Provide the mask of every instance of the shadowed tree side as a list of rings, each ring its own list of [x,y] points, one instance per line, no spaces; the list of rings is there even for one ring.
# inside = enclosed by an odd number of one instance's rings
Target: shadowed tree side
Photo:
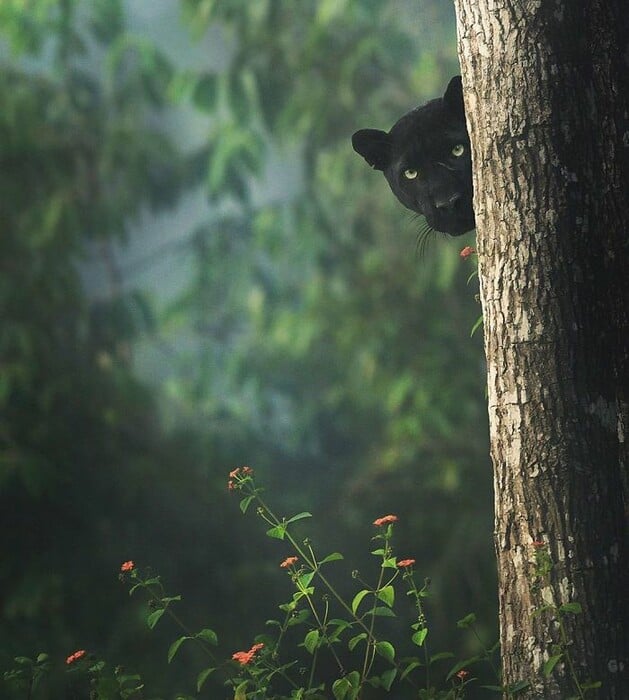
[[[621,0],[581,4],[565,0],[552,3],[504,1],[499,7],[487,0],[456,0],[460,58],[474,165],[475,203],[488,376],[490,431],[495,487],[495,542],[498,564],[504,683],[531,682],[523,697],[583,697],[588,680],[601,682],[600,698],[623,698],[629,688],[627,495],[628,351],[629,111],[629,18]],[[554,566],[542,583],[535,581],[534,544],[544,542]],[[546,612],[533,614],[545,604]]]

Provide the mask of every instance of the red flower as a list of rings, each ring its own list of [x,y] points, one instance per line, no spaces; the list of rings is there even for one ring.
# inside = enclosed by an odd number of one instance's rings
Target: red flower
[[[231,478],[228,482],[228,490],[232,491],[233,490],[236,488],[235,483]]]
[[[121,565],[121,572],[125,572],[132,571],[135,567],[134,560],[130,560],[125,562]]]
[[[397,565],[400,568],[405,568],[410,567],[415,564],[415,559],[406,559],[398,562]]]
[[[232,659],[238,662],[243,666],[249,664],[253,659],[255,655],[258,651],[264,647],[264,643],[257,643],[252,646],[248,652],[242,651],[236,652],[232,655]]]
[[[376,526],[381,526],[396,522],[399,518],[395,515],[387,515],[376,519],[373,523]]]
[[[462,669],[455,674],[458,679],[459,677],[459,680],[464,681],[467,676],[469,675],[469,671]]]
[[[291,566],[297,562],[299,557],[295,556],[290,556],[285,559],[280,565],[281,568],[287,568]]]
[[[240,468],[236,468],[229,473],[229,478],[232,479],[237,477],[240,471]]]
[[[76,651],[66,658],[66,664],[70,665],[76,661],[81,658],[86,654],[86,650],[78,650]]]
[[[475,253],[476,253],[476,249],[470,246],[465,246],[460,252],[460,257],[464,259]]]
[[[531,543],[534,548],[539,549],[545,547],[545,542],[540,540],[536,540]]]
[[[243,468],[242,466],[242,473],[245,475],[251,475],[253,474],[253,470],[252,468],[248,466],[244,466]]]

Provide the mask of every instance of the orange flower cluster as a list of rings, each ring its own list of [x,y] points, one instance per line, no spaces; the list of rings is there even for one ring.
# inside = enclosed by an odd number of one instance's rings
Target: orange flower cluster
[[[127,572],[131,571],[135,568],[135,564],[133,560],[130,560],[123,563],[120,568],[121,572]]]
[[[397,566],[400,568],[406,568],[410,567],[415,564],[416,559],[408,558],[410,559],[405,559],[398,562],[397,561]]]
[[[455,674],[458,679],[462,681],[464,681],[467,676],[469,675],[469,671],[462,669]]]
[[[237,483],[245,477],[252,475],[254,470],[248,466],[242,466],[244,467],[239,467],[231,471],[229,474],[228,488],[230,491],[236,489]],[[236,479],[238,481],[233,481]]]
[[[396,522],[399,518],[395,515],[386,515],[373,521],[373,525],[378,526],[382,526]]]
[[[544,541],[540,541],[536,540],[532,542],[532,546],[537,549],[539,549],[545,547],[545,543]]]
[[[76,651],[66,658],[66,664],[70,665],[81,658],[86,654],[86,650],[78,650]]]
[[[249,664],[252,660],[257,652],[264,647],[264,643],[257,643],[252,646],[248,652],[242,651],[236,652],[232,655],[232,659],[238,662],[243,666]]]
[[[460,252],[460,257],[464,259],[475,253],[476,253],[476,249],[470,246],[465,246]]]
[[[297,562],[299,557],[295,556],[290,556],[285,559],[280,565],[281,568],[287,568],[291,566]]]

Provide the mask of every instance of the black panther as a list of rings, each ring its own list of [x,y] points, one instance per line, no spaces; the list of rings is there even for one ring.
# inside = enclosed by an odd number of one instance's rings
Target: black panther
[[[352,138],[353,148],[374,168],[383,172],[394,194],[405,207],[424,216],[430,229],[456,236],[464,234],[475,227],[472,199],[473,195],[470,144],[466,128],[461,80],[459,75],[451,79],[443,96],[418,107],[401,117],[388,132],[374,129],[365,129],[355,132]]]

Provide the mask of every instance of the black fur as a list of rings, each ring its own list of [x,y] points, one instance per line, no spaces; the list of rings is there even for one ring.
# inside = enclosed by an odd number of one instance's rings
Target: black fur
[[[472,179],[469,137],[466,128],[460,75],[451,79],[443,97],[432,100],[401,117],[389,132],[372,129],[362,129],[352,136],[352,147],[375,169],[382,170],[394,194],[403,205],[425,217],[428,225],[434,230],[457,236],[472,230],[475,226],[472,205]]]

